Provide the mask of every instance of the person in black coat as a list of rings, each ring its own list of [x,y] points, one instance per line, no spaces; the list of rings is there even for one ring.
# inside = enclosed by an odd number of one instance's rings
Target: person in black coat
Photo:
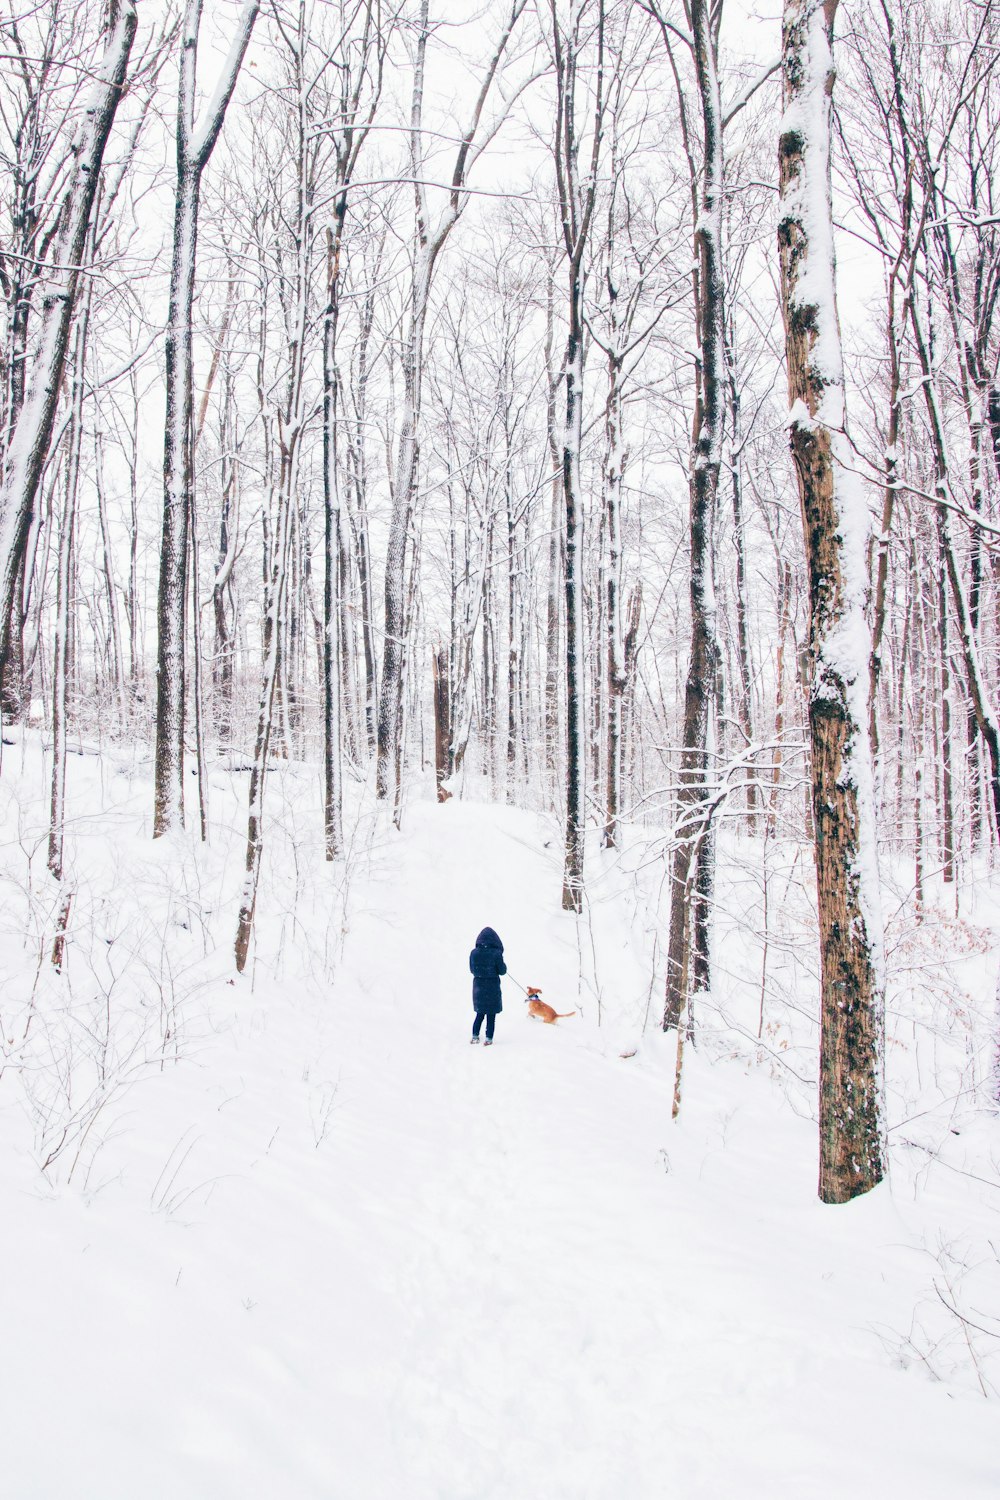
[[[483,1019],[487,1019],[485,1045],[491,1045],[494,1037],[495,1018],[502,1010],[500,977],[507,972],[503,956],[503,944],[493,928],[486,927],[478,935],[475,946],[470,955],[469,965],[473,978],[473,1005],[475,1013],[471,1043],[479,1043]]]

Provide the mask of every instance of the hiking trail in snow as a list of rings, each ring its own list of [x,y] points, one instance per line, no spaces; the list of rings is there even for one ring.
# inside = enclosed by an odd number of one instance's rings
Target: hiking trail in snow
[[[1000,1479],[989,1405],[894,1367],[883,1334],[909,1326],[918,1256],[906,1206],[884,1189],[847,1208],[823,1209],[815,1199],[815,1126],[784,1107],[769,1079],[688,1053],[682,1121],[670,1122],[673,1040],[613,1024],[598,1027],[593,993],[579,995],[575,923],[558,912],[558,857],[543,823],[522,812],[416,803],[356,889],[344,954],[327,985],[294,970],[227,985],[225,954],[187,1025],[185,1058],[124,1097],[85,1192],[46,1189],[24,1154],[7,1156],[5,1246],[5,1494],[19,1500],[561,1500],[809,1500],[853,1494],[986,1500]],[[530,1020],[509,978],[494,1048],[471,1047],[469,948],[485,923],[500,932],[511,974],[575,1016],[549,1027]],[[624,930],[622,975],[633,981]]]

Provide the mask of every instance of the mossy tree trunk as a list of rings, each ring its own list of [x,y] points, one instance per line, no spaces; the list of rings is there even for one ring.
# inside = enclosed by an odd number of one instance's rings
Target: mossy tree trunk
[[[843,1203],[873,1188],[884,1176],[884,1128],[882,1108],[883,986],[868,703],[871,644],[866,617],[868,509],[853,475],[846,437],[843,369],[836,303],[830,177],[831,103],[834,80],[833,35],[836,0],[786,0],[783,21],[784,114],[779,145],[780,207],[778,232],[790,408],[790,442],[801,502],[809,580],[809,723],[821,962],[820,1145],[819,1195],[824,1202]]]

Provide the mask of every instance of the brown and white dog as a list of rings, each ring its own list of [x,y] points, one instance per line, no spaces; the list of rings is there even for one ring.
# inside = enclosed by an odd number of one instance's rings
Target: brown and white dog
[[[542,990],[535,987],[528,987],[526,994],[526,1000],[529,1015],[540,1019],[547,1024],[553,1024],[557,1019],[566,1018],[575,1014],[575,1010],[567,1013],[557,1013],[552,1006],[539,999]]]

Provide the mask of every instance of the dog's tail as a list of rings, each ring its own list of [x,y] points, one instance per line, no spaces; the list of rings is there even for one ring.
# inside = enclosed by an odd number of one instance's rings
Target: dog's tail
[[[563,1018],[567,1018],[572,1016],[576,1014],[576,1010],[566,1013],[556,1013],[555,1017],[556,1019]]]

